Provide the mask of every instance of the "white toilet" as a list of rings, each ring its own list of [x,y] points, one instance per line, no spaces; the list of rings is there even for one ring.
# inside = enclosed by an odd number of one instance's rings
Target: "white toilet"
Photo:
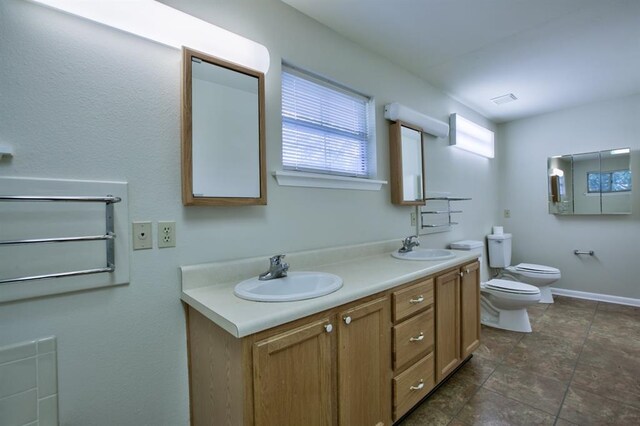
[[[541,296],[540,303],[554,303],[552,294],[549,286],[561,278],[561,274],[559,269],[543,265],[523,263],[514,266],[510,266],[511,258],[511,244],[512,238],[511,234],[492,234],[487,236],[489,249],[489,265],[493,268],[498,268],[501,270],[499,278],[509,279],[533,285],[540,289]]]
[[[480,300],[481,310],[481,323],[488,326],[518,332],[532,332],[526,307],[540,303],[540,290],[535,286],[511,280],[493,279],[486,282],[481,283],[481,296]],[[480,254],[481,276],[484,269],[482,259],[484,245],[481,241],[465,240],[450,244],[451,249],[470,250]]]

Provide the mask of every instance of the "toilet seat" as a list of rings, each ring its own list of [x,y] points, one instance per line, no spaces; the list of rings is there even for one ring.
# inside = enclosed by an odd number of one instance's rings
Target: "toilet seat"
[[[543,265],[525,263],[521,263],[515,266],[515,270],[526,272],[536,272],[542,274],[556,274],[560,273],[559,269]]]
[[[493,290],[499,292],[512,294],[531,295],[540,293],[539,289],[535,286],[515,281],[506,280],[502,279],[493,279],[483,284],[484,288],[488,290]]]
[[[505,268],[508,272],[525,277],[533,278],[537,278],[554,281],[560,279],[561,274],[559,269],[543,265],[531,264],[525,263],[521,263],[515,266],[509,266]]]

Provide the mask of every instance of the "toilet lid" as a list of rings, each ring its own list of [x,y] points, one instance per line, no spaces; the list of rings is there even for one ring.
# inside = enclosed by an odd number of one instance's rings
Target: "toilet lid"
[[[486,283],[486,288],[492,289],[500,291],[512,293],[527,294],[535,294],[539,293],[539,289],[537,287],[527,284],[519,282],[501,279],[492,279]]]
[[[543,274],[556,274],[560,272],[557,268],[555,268],[543,265],[525,263],[521,263],[515,266],[515,270],[526,272],[533,272]]]

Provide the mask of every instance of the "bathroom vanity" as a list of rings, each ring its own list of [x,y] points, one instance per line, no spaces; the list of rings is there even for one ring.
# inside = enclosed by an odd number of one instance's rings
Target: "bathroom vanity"
[[[264,258],[182,267],[183,298],[187,314],[191,419],[192,425],[217,424],[250,425],[390,425],[404,415],[467,359],[480,342],[479,296],[479,264],[474,253],[456,251],[453,260],[414,262],[395,259],[389,254],[399,245],[395,241],[292,254],[287,257],[292,270],[313,270],[335,274],[343,278],[344,284],[340,290],[322,297],[294,302],[270,303],[246,301],[233,295],[234,284],[258,273],[266,266]]]

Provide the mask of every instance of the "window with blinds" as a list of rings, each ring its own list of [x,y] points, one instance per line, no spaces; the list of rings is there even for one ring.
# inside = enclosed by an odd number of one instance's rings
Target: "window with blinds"
[[[369,151],[373,146],[372,99],[335,84],[283,64],[282,79],[282,157],[284,169],[366,178],[370,177]]]

